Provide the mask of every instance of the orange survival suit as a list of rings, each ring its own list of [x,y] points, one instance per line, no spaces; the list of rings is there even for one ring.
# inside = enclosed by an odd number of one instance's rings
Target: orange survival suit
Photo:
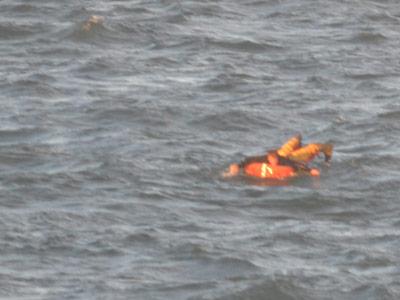
[[[282,147],[277,150],[269,151],[266,155],[250,157],[241,162],[238,166],[246,175],[259,178],[272,179],[285,179],[302,174],[314,176],[319,176],[319,170],[309,168],[307,165],[312,159],[320,153],[324,153],[326,162],[329,162],[332,156],[333,146],[330,144],[321,144],[313,143],[302,147],[301,142],[301,135],[296,135],[287,141]]]

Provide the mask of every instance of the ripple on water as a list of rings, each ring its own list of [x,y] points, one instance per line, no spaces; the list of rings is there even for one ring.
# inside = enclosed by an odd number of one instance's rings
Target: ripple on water
[[[32,35],[36,31],[30,25],[26,25],[18,24],[11,22],[5,23],[7,22],[3,22],[1,23],[0,24],[0,38],[4,40],[17,40],[19,39],[28,37]]]

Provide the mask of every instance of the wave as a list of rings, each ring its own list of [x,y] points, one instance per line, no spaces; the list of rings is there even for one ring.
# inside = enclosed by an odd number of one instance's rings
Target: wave
[[[333,288],[331,287],[338,284],[334,278],[327,276],[320,276],[317,280],[331,282],[331,286],[326,287],[316,288],[309,285],[315,280],[312,278],[305,278],[300,273],[298,277],[291,275],[287,276],[279,275],[274,278],[267,280],[261,283],[250,284],[247,288],[231,293],[226,293],[226,295],[219,297],[212,297],[213,300],[237,300],[241,299],[254,300],[295,300],[340,299],[352,299],[356,300],[371,299],[382,299],[389,300],[396,299],[396,291],[387,286],[378,283],[366,285],[367,284],[358,284],[350,288],[341,287]],[[200,297],[199,299],[204,299]]]
[[[278,51],[282,49],[282,46],[275,44],[250,40],[241,39],[237,40],[234,39],[230,40],[226,39],[226,40],[208,37],[204,40],[207,45],[232,51],[236,51],[250,53],[264,53],[270,51]]]
[[[14,23],[6,23],[2,22],[4,23],[0,23],[0,39],[8,40],[15,39],[19,39],[25,37],[27,37],[35,33],[35,30],[29,25],[18,25]]]
[[[264,129],[269,128],[274,128],[274,124],[273,120],[272,120],[256,110],[250,110],[248,111],[236,109],[232,109],[224,112],[209,112],[208,114],[195,117],[190,123],[190,125],[196,128],[207,128],[214,131],[217,130],[226,132],[235,131],[246,132],[250,132],[253,127],[257,125]]]
[[[277,300],[275,299],[284,300],[306,300],[313,299],[303,294],[306,294],[305,290],[297,286],[293,283],[287,280],[268,280],[261,283],[251,285],[243,290],[225,295],[225,296],[213,298],[215,300],[240,300],[244,299],[251,300]]]
[[[396,121],[400,119],[400,110],[396,110],[395,108],[395,110],[383,113],[379,113],[378,116],[378,118],[387,121],[385,120],[392,121]]]
[[[362,32],[353,37],[352,42],[370,43],[375,44],[379,44],[387,40],[387,37],[384,35],[380,33],[366,32]]]

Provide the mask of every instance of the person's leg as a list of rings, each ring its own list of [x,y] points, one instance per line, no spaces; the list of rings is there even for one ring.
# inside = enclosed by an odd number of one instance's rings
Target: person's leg
[[[297,135],[291,138],[283,145],[281,147],[277,152],[281,157],[287,157],[291,154],[290,153],[300,148],[301,146],[301,140],[302,138],[300,134]]]
[[[314,157],[321,153],[325,154],[325,162],[329,162],[332,156],[333,149],[333,145],[331,144],[323,144],[313,143],[305,146],[290,153],[288,156],[289,159],[294,161],[299,162],[307,163],[314,159]]]

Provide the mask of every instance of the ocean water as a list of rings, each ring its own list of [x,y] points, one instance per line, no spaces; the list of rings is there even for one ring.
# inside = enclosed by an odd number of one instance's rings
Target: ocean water
[[[2,0],[0,8],[0,299],[188,299],[192,300],[271,299],[399,299],[400,295],[400,134],[400,4],[393,0],[294,0],[122,1]],[[239,178],[227,180],[219,175],[230,163],[278,146],[295,133],[302,133],[305,142],[332,142],[335,146],[332,164],[326,168],[318,158],[313,164],[323,172],[319,179],[297,179],[285,184],[271,185]]]

